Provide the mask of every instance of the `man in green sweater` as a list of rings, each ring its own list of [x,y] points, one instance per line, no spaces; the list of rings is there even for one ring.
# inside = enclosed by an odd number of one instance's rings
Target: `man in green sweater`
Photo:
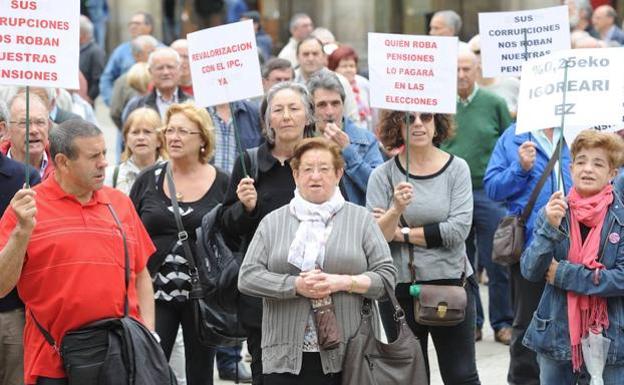
[[[478,71],[477,58],[473,52],[461,46],[458,58],[458,91],[456,119],[456,135],[443,144],[443,149],[467,161],[471,174],[474,207],[472,228],[466,243],[466,252],[476,271],[475,261],[487,271],[489,282],[489,317],[490,323],[495,332],[495,340],[508,345],[510,341],[513,315],[510,299],[510,290],[508,272],[504,267],[493,263],[491,259],[493,235],[500,219],[505,215],[505,210],[501,203],[490,200],[483,189],[483,179],[490,156],[499,137],[511,123],[511,118],[505,102],[502,98],[478,86],[476,82]],[[477,300],[477,328],[475,338],[478,342],[481,338],[481,331],[484,321],[483,311],[477,287],[474,287]]]

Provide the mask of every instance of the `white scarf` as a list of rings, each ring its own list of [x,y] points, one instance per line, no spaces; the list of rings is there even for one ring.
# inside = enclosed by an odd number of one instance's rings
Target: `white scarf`
[[[300,222],[293,241],[290,246],[288,256],[288,262],[300,269],[302,271],[307,271],[323,267],[325,254],[325,245],[332,228],[334,215],[344,206],[345,200],[336,186],[333,196],[329,200],[321,204],[316,204],[306,201],[300,194],[298,189],[295,189],[294,198],[290,201],[289,206],[290,211]]]

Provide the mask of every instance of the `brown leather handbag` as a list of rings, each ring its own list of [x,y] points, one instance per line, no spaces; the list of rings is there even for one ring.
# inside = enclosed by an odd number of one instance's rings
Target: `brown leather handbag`
[[[398,338],[390,343],[383,343],[375,338],[372,324],[374,320],[371,300],[365,298],[362,310],[362,320],[354,336],[349,340],[345,354],[342,373],[341,385],[371,385],[402,384],[427,385],[428,383],[424,358],[419,340],[414,335],[407,324],[405,318],[405,313],[396,300],[393,289],[389,283],[383,280],[386,292],[394,307],[394,318],[397,324]]]
[[[409,242],[409,265],[412,281],[412,287],[410,287],[410,293],[414,298],[414,318],[419,324],[433,326],[453,326],[462,322],[465,317],[465,311],[467,304],[467,295],[465,290],[467,263],[464,255],[464,272],[459,281],[455,279],[445,280],[436,284],[418,284],[416,281],[416,273],[414,263],[414,245]],[[409,227],[405,219],[402,215],[400,220],[402,227]]]
[[[503,217],[499,223],[493,237],[492,254],[492,260],[496,263],[505,266],[512,265],[519,262],[523,250],[525,239],[525,225],[533,209],[540,192],[546,180],[552,171],[555,163],[559,156],[561,147],[557,146],[538,182],[534,188],[526,205],[520,215],[511,215]]]
[[[420,292],[418,297],[414,299],[414,315],[416,322],[423,325],[436,326],[453,326],[462,322],[465,317],[465,311],[467,304],[467,295],[464,286],[440,285],[425,284],[420,286]],[[461,281],[465,284],[465,278]]]

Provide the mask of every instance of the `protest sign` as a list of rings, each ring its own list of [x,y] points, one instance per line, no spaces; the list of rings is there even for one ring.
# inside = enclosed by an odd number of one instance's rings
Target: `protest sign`
[[[80,5],[79,0],[63,0],[62,4],[53,0],[2,0],[0,4],[0,84],[23,86],[55,87],[79,89],[79,25]]]
[[[545,57],[531,60],[523,66],[519,98],[518,117],[516,133],[518,134],[532,130],[560,126],[564,119],[564,132],[567,127],[589,127],[622,123],[622,102],[624,98],[624,79],[621,75],[621,69],[624,65],[624,51],[619,48],[606,48],[604,49],[580,49],[559,51]]]
[[[189,55],[195,102],[201,106],[211,106],[259,96],[263,94],[262,82],[258,54],[252,20],[239,22],[202,30],[187,35],[189,46]]]
[[[556,51],[570,48],[570,32],[567,5],[534,10],[510,12],[497,12],[479,13],[479,31],[482,62],[483,77],[510,76],[519,76],[523,65],[527,60],[544,56]]]
[[[587,127],[588,126],[576,127],[567,127],[564,131],[564,137],[569,146],[580,132],[588,129],[608,133],[613,133],[624,129],[624,124],[616,124],[614,125],[602,125]]]
[[[456,113],[458,39],[454,37],[447,37],[369,33],[368,40],[370,85],[370,99],[372,107],[404,111],[444,113]]]

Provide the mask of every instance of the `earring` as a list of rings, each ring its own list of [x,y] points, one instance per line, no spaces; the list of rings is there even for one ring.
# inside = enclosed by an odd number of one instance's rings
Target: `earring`
[[[200,151],[202,152],[200,153],[204,153],[205,151],[205,147],[201,147]]]

